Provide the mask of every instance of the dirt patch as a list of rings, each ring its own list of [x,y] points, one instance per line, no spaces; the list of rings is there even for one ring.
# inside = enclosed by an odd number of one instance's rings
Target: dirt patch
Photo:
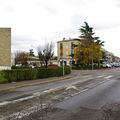
[[[65,110],[56,108],[52,108],[40,110],[36,112],[31,114],[28,116],[24,117],[21,119],[16,119],[19,120],[120,120],[120,103],[115,103],[113,104],[108,104],[104,106],[100,109],[99,110],[86,108],[80,108],[73,110]]]
[[[84,108],[80,108],[76,110],[70,111],[72,110],[65,110],[54,108],[55,109],[51,109],[47,114],[42,115],[42,112],[40,111],[37,112],[28,116],[29,117],[25,117],[19,120],[99,120],[99,119],[101,116],[101,112],[99,110],[95,110]]]

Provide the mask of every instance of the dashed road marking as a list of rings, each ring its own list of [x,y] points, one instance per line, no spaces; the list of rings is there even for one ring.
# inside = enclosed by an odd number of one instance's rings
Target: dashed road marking
[[[110,75],[103,78],[107,79],[114,77],[112,76],[114,75]]]
[[[34,96],[30,96],[22,98],[12,101],[11,102],[11,103],[22,102],[20,101],[28,100],[34,98]]]
[[[6,105],[10,103],[9,101],[3,101],[5,102],[1,102],[0,105],[1,106]]]
[[[89,78],[93,76],[91,75],[86,75],[82,77],[84,78],[88,78],[89,76]]]
[[[106,75],[100,75],[95,78],[101,78],[105,76]]]

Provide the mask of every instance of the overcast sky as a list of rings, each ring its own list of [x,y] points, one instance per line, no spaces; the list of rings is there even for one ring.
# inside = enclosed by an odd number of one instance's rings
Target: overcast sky
[[[88,22],[89,26],[94,28],[95,36],[99,36],[102,41],[105,41],[105,45],[104,48],[109,51],[120,57],[120,0],[0,0],[0,27],[11,27],[12,29],[12,51],[19,50],[24,50],[29,51],[30,47],[31,48],[35,50],[38,45],[45,45],[43,44],[53,41],[56,47],[56,42],[62,40],[65,36],[66,40],[68,38],[78,38],[78,36],[80,36],[79,28],[84,25],[84,21]],[[56,48],[55,46],[55,50],[56,52]]]

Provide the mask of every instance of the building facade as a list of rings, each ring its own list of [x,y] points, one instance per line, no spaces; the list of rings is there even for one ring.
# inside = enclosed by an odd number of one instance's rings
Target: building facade
[[[58,41],[57,44],[57,49],[58,63],[59,65],[63,65],[62,64],[64,60],[64,64],[69,65],[70,65],[72,61],[75,61],[72,55],[74,54],[74,45],[78,45],[80,43],[80,39],[70,39],[66,40],[64,37],[62,41]]]
[[[0,28],[0,70],[7,69],[11,69],[11,28]]]

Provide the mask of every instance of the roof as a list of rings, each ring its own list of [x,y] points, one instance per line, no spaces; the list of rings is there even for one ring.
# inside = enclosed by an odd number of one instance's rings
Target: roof
[[[78,38],[73,38],[75,39],[70,39],[66,40],[68,39],[64,39],[61,41],[56,42],[58,43],[63,42],[76,41],[80,41],[80,39]]]

